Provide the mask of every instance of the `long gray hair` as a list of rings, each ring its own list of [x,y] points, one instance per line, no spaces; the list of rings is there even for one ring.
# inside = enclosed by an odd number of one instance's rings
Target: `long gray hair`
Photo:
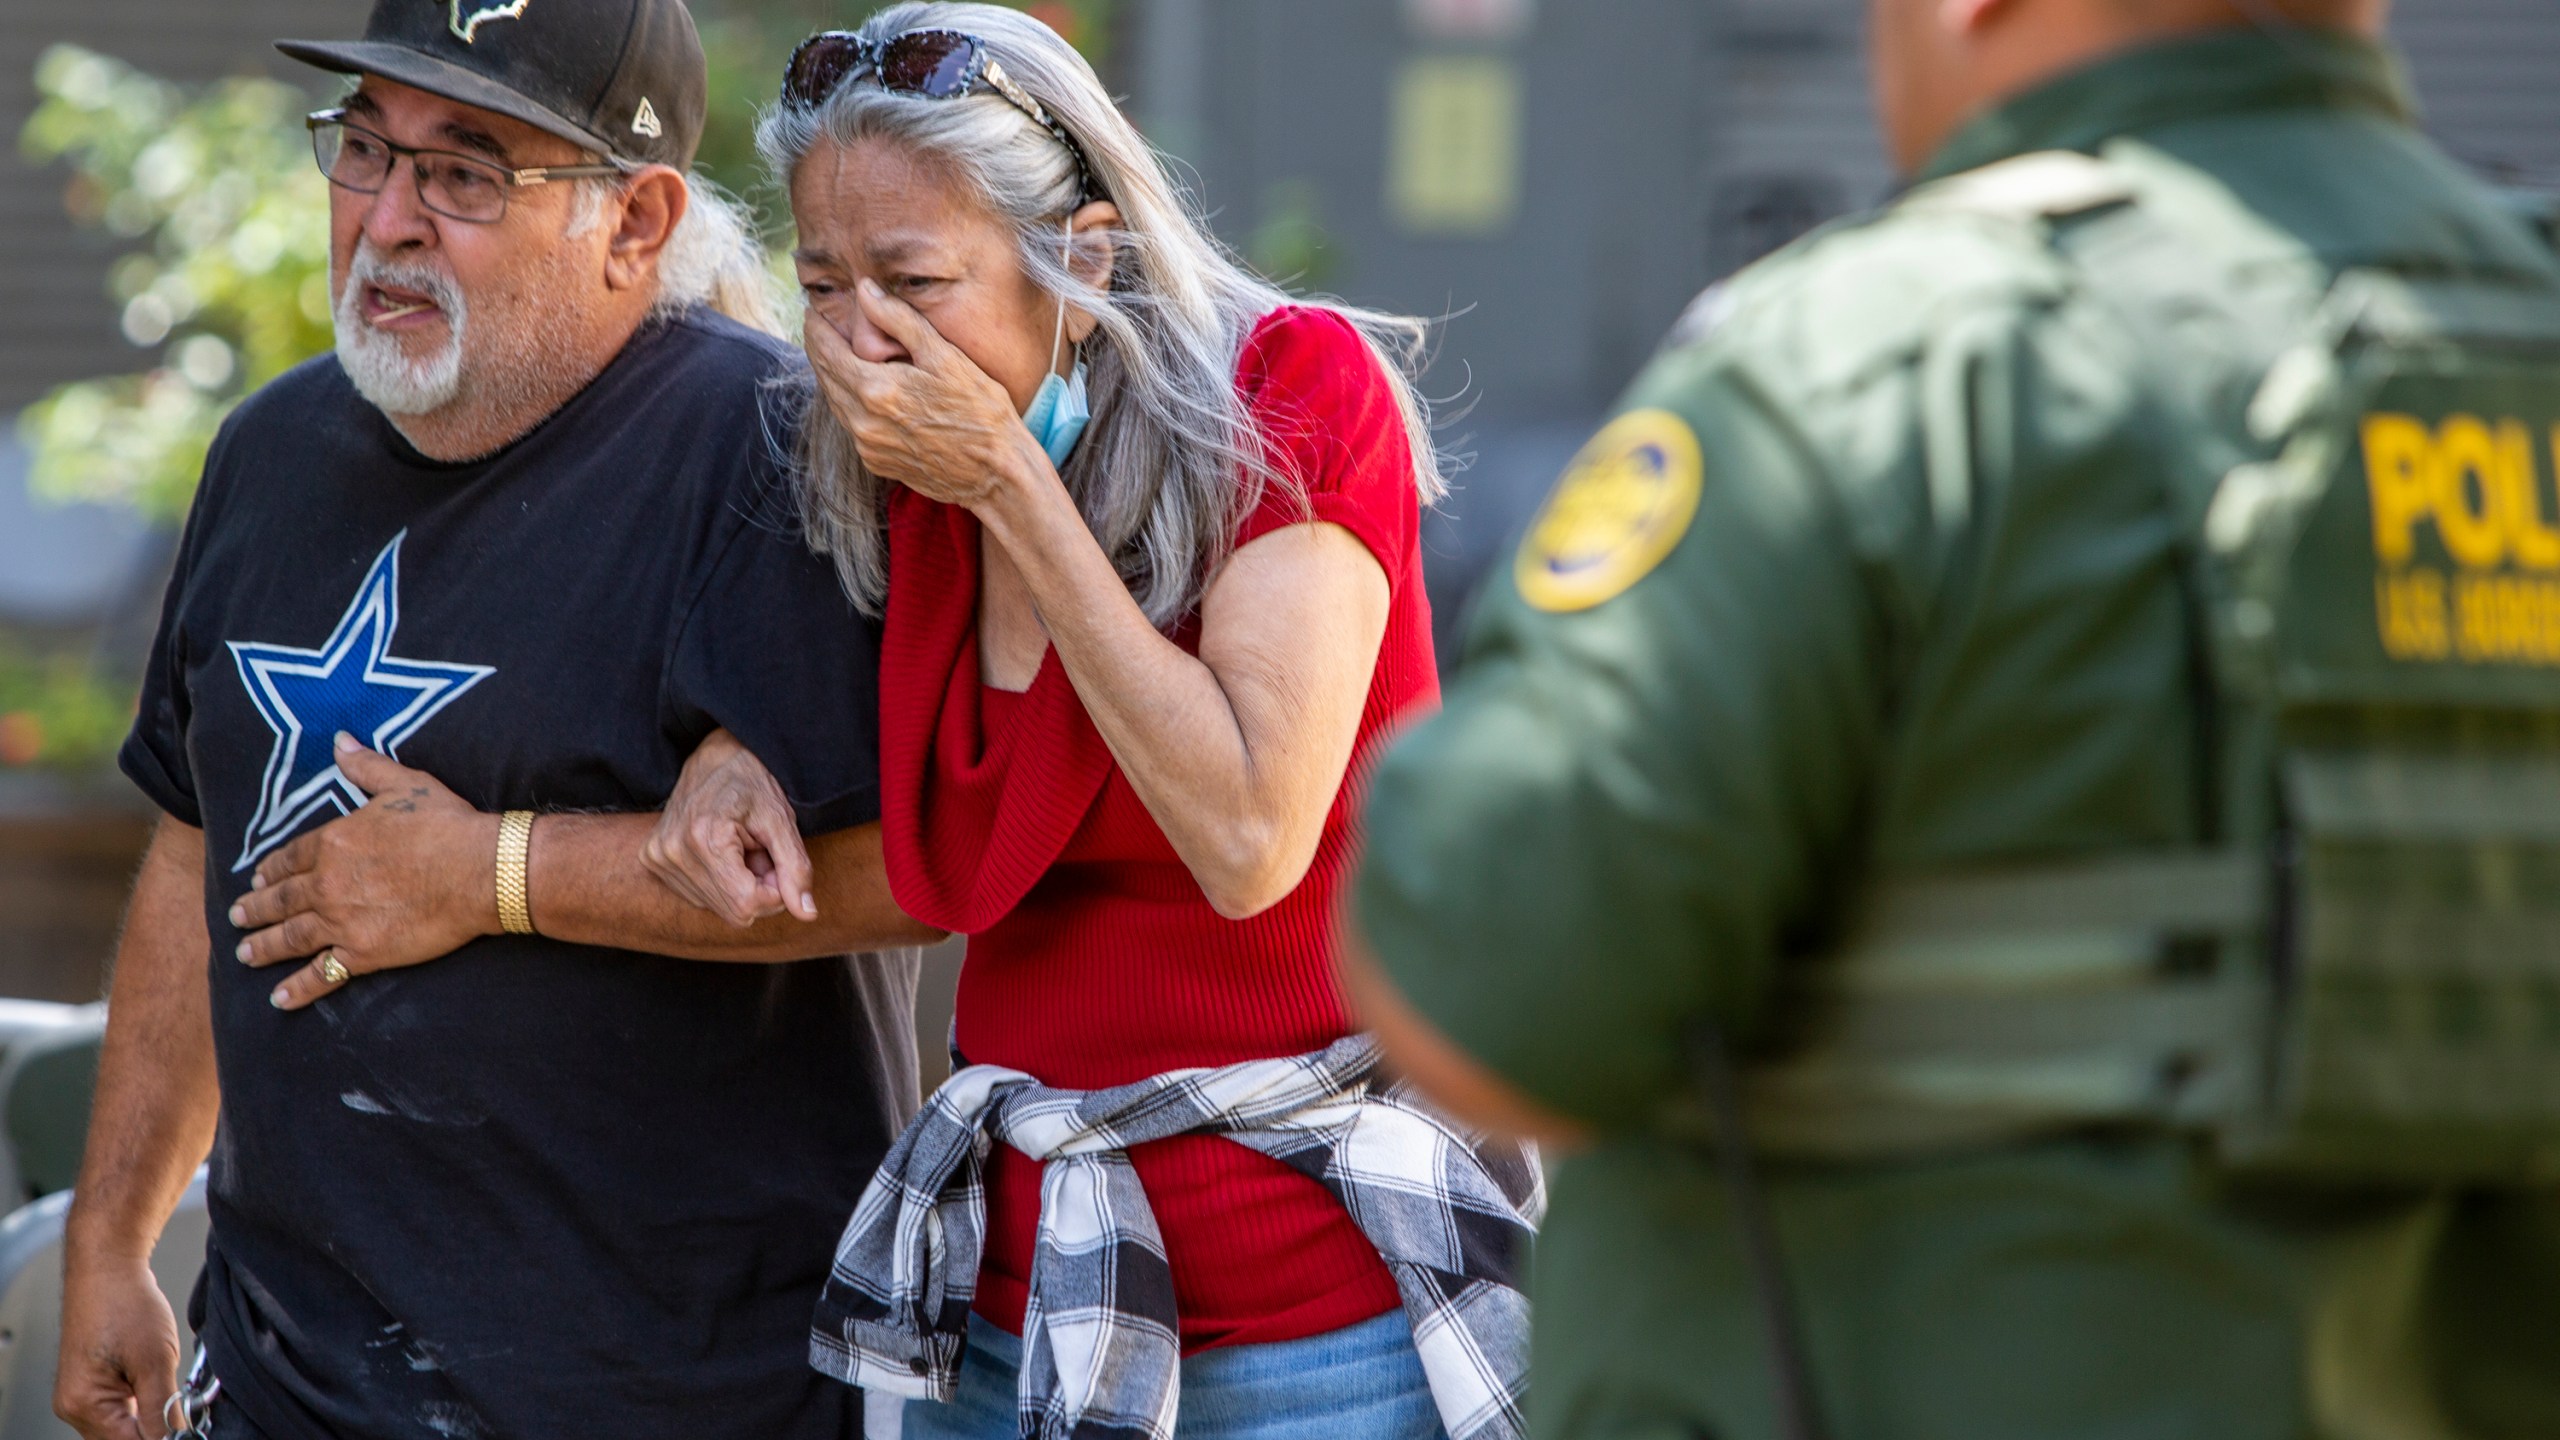
[[[1216,241],[1142,136],[1117,110],[1088,63],[1056,33],[1020,12],[981,3],[900,3],[871,15],[859,33],[880,42],[913,30],[942,27],[976,36],[1002,68],[1078,141],[1089,163],[1095,194],[1080,197],[1076,162],[1049,132],[997,94],[941,101],[890,93],[866,79],[846,84],[815,107],[782,102],[761,118],[758,147],[783,187],[818,143],[889,142],[955,176],[1016,230],[1021,269],[1046,293],[1098,322],[1084,346],[1093,421],[1061,476],[1090,528],[1148,618],[1167,628],[1189,611],[1230,546],[1236,525],[1274,484],[1304,495],[1303,478],[1276,472],[1235,380],[1241,350],[1258,320],[1293,297],[1253,275]],[[848,434],[826,405],[803,393],[796,458],[809,543],[834,559],[848,592],[866,613],[881,614],[888,586],[883,481],[865,469]],[[1413,387],[1428,335],[1423,321],[1327,303],[1364,337],[1395,395],[1411,443],[1414,487],[1426,505],[1445,492],[1429,433],[1426,403]],[[1075,238],[1097,260],[1106,246],[1112,277],[1106,292],[1078,280],[1070,268],[1063,226],[1082,199],[1111,199],[1122,214],[1120,228]]]
[[[703,175],[686,174],[687,211],[658,258],[658,297],[652,308],[653,316],[672,315],[696,306],[706,307],[746,325],[779,336],[784,333],[775,294],[775,281],[765,266],[753,225],[744,207]],[[607,219],[607,200],[622,193],[628,182],[616,179],[582,181],[575,196],[566,232],[573,237],[588,233]]]

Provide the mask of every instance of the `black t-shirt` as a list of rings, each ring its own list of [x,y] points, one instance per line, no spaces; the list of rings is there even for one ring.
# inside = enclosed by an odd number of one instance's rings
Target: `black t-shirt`
[[[124,769],[171,815],[206,831],[212,1010],[223,1106],[209,1189],[214,1234],[200,1305],[224,1401],[282,1440],[758,1436],[834,1440],[859,1434],[859,1396],[806,1367],[806,1329],[836,1238],[912,1096],[912,967],[835,959],[776,966],[692,962],[521,937],[484,938],[433,964],[364,976],[302,1013],[279,1013],[266,998],[283,973],[240,966],[226,915],[259,855],[355,805],[328,751],[340,729],[438,777],[479,809],[646,811],[660,806],[697,741],[725,725],[773,768],[813,834],[876,819],[876,633],[800,541],[771,445],[770,380],[797,360],[787,347],[701,313],[645,327],[596,381],[533,433],[486,461],[444,466],[421,458],[324,356],[284,376],[242,405],[214,445],[171,586]]]

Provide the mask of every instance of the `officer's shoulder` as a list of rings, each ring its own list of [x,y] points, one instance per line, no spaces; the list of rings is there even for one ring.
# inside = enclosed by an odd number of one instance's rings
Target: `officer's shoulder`
[[[1703,296],[1671,337],[1663,359],[1674,365],[1748,356],[1760,370],[1822,388],[1914,360],[1955,327],[2035,323],[2074,290],[2076,276],[2048,239],[2055,220],[2132,201],[2134,192],[2111,168],[2081,155],[2031,155],[1924,185],[1872,213],[1825,227],[1764,259]]]

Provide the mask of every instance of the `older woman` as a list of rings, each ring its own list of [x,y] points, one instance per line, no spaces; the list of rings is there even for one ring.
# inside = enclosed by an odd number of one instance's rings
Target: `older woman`
[[[844,1237],[814,1359],[849,1382],[946,1402],[908,1408],[911,1436],[1013,1436],[1020,1415],[1043,1435],[1141,1432],[1182,1435],[1485,1436],[1516,1430],[1525,1318],[1508,1269],[1536,1205],[1534,1166],[1477,1150],[1382,1083],[1333,983],[1333,908],[1350,852],[1360,767],[1401,718],[1437,699],[1416,527],[1440,483],[1404,361],[1419,347],[1414,322],[1286,299],[1219,250],[1076,53],[1035,21],[990,5],[901,5],[803,45],[760,138],[793,200],[816,388],[800,452],[813,542],[834,557],[857,603],[883,614],[882,823],[891,891],[911,916],[970,937],[953,1035],[963,1068],[899,1144]],[[650,852],[664,880],[742,922],[777,906],[812,914],[788,804],[751,755],[718,736],[691,763]]]

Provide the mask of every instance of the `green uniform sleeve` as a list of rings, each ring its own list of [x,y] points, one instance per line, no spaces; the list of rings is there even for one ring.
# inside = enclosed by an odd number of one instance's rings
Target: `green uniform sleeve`
[[[1877,734],[1880,634],[1849,527],[1809,450],[1742,378],[1710,355],[1668,355],[1635,387],[1629,408],[1694,433],[1699,471],[1694,514],[1659,562],[1604,600],[1512,573],[1493,578],[1444,711],[1400,740],[1376,775],[1368,813],[1369,845],[1354,896],[1361,924],[1394,981],[1458,1044],[1548,1105],[1605,1125],[1634,1121],[1677,1082],[1681,1029],[1702,1014],[1747,1027],[1789,934],[1852,862],[1858,787]]]

